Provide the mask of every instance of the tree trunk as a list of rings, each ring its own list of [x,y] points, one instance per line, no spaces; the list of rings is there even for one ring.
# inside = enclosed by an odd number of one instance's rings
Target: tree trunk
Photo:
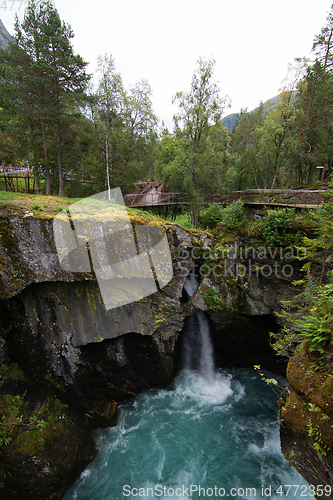
[[[57,152],[58,166],[59,186],[59,196],[64,196],[64,180],[63,176],[62,159],[61,140],[60,125],[58,121],[57,128]]]
[[[310,160],[308,167],[306,179],[306,183],[307,185],[311,185],[312,184],[313,170],[313,164]]]
[[[261,170],[261,174],[263,181],[264,185],[264,189],[267,189],[267,184],[262,171]]]
[[[41,122],[42,134],[43,146],[44,156],[45,166],[46,186],[46,193],[48,196],[51,192],[51,182],[50,169],[48,155],[48,151],[46,138],[45,125],[42,119]]]
[[[109,131],[108,122],[108,118],[107,120],[106,134],[105,141],[105,146],[106,166],[106,176],[107,184],[108,198],[109,202],[111,198],[110,191],[110,181],[109,162],[109,158],[108,145],[109,147],[108,139]]]
[[[274,175],[271,187],[271,189],[273,189],[278,175],[280,169],[279,166],[279,161],[280,151],[282,142],[282,138],[280,143],[278,152],[276,153],[274,169]]]
[[[289,189],[290,187],[294,172],[292,170],[289,175],[285,189]]]
[[[192,222],[193,227],[197,227],[199,217],[200,209],[197,203],[193,203],[192,208],[192,219],[191,224]]]
[[[258,189],[260,189],[260,187],[258,183],[257,176],[257,174],[255,164],[253,160],[252,163],[254,173],[255,183]]]

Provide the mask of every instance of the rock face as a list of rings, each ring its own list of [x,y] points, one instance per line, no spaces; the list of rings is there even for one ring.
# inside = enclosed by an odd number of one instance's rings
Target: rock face
[[[93,273],[72,273],[61,269],[56,252],[51,219],[40,217],[21,217],[14,214],[0,216],[0,359],[4,365],[0,372],[0,409],[8,424],[6,433],[0,433],[0,483],[1,498],[60,499],[68,486],[81,472],[97,452],[90,434],[91,428],[115,425],[117,405],[128,400],[143,390],[168,384],[179,365],[180,338],[185,318],[197,310],[207,310],[210,316],[218,366],[252,367],[256,364],[276,373],[284,373],[284,361],[277,359],[269,344],[268,333],[279,328],[273,313],[279,310],[279,300],[295,293],[289,279],[281,275],[268,275],[260,271],[264,265],[269,265],[269,259],[256,257],[257,272],[247,264],[240,274],[238,257],[229,252],[226,258],[216,259],[209,255],[212,241],[208,233],[186,231],[176,224],[165,225],[173,263],[173,277],[170,283],[157,292],[134,303],[106,311]],[[183,288],[191,268],[201,283],[190,300]]]
[[[287,375],[289,384],[282,394],[279,404],[284,422],[281,428],[281,436],[282,450],[285,456],[310,484],[324,488],[333,486],[333,430],[332,426],[333,414],[333,377],[332,373],[315,371],[313,364],[313,357],[304,344],[288,362]],[[325,496],[329,498],[333,498],[333,493]]]
[[[9,33],[5,27],[1,20],[0,21],[0,48],[5,49],[7,48],[8,44],[12,39],[11,35]]]
[[[107,311],[104,306],[94,274],[65,272],[60,266],[54,243],[52,220],[47,218],[21,217],[9,214],[0,219],[0,339],[0,356],[3,363],[0,382],[0,410],[5,419],[7,432],[0,434],[0,468],[1,498],[21,498],[30,499],[61,498],[68,485],[79,475],[96,453],[94,443],[89,433],[94,427],[115,425],[117,404],[128,400],[143,390],[156,386],[167,386],[176,368],[176,342],[191,307],[181,301],[184,285],[191,263],[190,259],[183,259],[181,268],[177,264],[183,249],[195,246],[204,250],[211,242],[208,234],[196,232],[192,234],[175,225],[166,227],[173,259],[174,275],[170,283],[156,293],[131,304]],[[16,470],[20,470],[20,478],[16,481]]]

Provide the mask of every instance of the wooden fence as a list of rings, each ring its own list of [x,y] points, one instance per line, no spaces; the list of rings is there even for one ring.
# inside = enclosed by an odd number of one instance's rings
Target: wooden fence
[[[203,197],[204,203],[210,204],[215,203],[225,205],[229,204],[240,199],[247,205],[265,205],[300,208],[313,208],[318,206],[325,200],[324,195],[325,191],[317,190],[303,190],[263,189],[250,189],[248,190],[232,192],[224,195],[207,195]],[[171,205],[185,205],[190,203],[186,195],[170,192],[153,192],[148,189],[144,192],[130,194],[125,196],[125,202],[128,207],[141,207]]]
[[[29,168],[27,167],[1,166],[0,169],[0,180],[3,179],[3,186],[6,191],[19,192],[35,193],[39,191],[39,181]]]

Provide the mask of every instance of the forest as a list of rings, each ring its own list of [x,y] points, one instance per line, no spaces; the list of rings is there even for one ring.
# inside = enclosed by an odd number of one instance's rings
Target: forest
[[[219,83],[215,80],[213,59],[199,58],[188,91],[178,91],[172,100],[178,107],[172,131],[167,130],[154,113],[149,82],[143,79],[127,90],[118,71],[112,54],[98,56],[97,75],[87,74],[87,63],[73,50],[72,41],[74,34],[70,26],[62,20],[51,2],[30,0],[21,24],[17,18],[14,35],[6,50],[0,48],[0,160],[3,165],[28,165],[39,178],[46,194],[85,196],[110,188],[121,187],[123,194],[135,191],[135,182],[151,180],[165,182],[168,190],[187,194],[196,220],[204,194],[221,194],[249,188],[295,188],[319,185],[322,175],[327,180],[331,174],[333,158],[333,74],[333,9],[329,14],[321,32],[314,37],[311,60],[300,56],[291,66],[273,106],[261,104],[252,112],[242,109],[230,134],[223,125],[223,117],[229,104],[229,96],[220,96]]]

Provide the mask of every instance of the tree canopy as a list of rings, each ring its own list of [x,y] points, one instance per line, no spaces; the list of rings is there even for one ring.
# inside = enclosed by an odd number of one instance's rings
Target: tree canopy
[[[76,109],[83,104],[86,97],[85,93],[90,77],[85,71],[86,63],[79,55],[75,55],[71,43],[74,34],[69,26],[60,20],[59,14],[51,2],[38,3],[34,0],[29,0],[22,25],[16,17],[14,40],[9,45],[8,51],[0,50],[0,63],[2,78],[0,84],[0,105],[11,114],[15,114],[23,128],[27,127],[35,147],[35,156],[39,159],[44,156],[46,184],[46,194],[51,192],[50,155],[56,154],[57,162],[59,194],[64,195],[63,151],[64,147],[63,137],[67,134],[76,117]]]
[[[215,60],[199,58],[188,89],[175,93],[172,102],[179,107],[174,116],[174,130],[170,132],[160,125],[152,104],[152,90],[148,81],[143,78],[127,89],[111,54],[99,55],[95,87],[86,71],[87,63],[73,50],[72,41],[74,34],[70,26],[62,21],[54,5],[48,0],[29,0],[22,23],[16,20],[14,37],[6,50],[0,50],[0,156],[2,163],[29,164],[44,182],[46,193],[86,195],[120,186],[124,193],[133,192],[135,182],[153,180],[165,181],[167,190],[186,194],[190,202],[192,222],[196,225],[201,207],[208,195],[219,194],[233,190],[280,188],[312,186],[319,182],[318,165],[326,168],[320,172],[327,181],[333,169],[333,6],[322,29],[313,39],[312,61],[298,58],[273,105],[260,104],[254,111],[242,110],[231,134],[223,127],[223,114],[230,103],[228,96],[221,96],[219,84],[215,77]]]
[[[173,102],[178,104],[179,112],[174,116],[175,128],[175,137],[177,144],[171,161],[162,164],[162,174],[169,186],[173,189],[186,194],[191,203],[192,219],[193,226],[197,224],[203,195],[223,189],[223,173],[224,169],[223,160],[226,150],[226,132],[221,123],[221,118],[228,101],[228,97],[220,98],[218,84],[214,79],[214,69],[215,61],[199,58],[196,70],[192,78],[190,91],[177,93],[174,97]],[[162,155],[165,156],[162,143]]]

